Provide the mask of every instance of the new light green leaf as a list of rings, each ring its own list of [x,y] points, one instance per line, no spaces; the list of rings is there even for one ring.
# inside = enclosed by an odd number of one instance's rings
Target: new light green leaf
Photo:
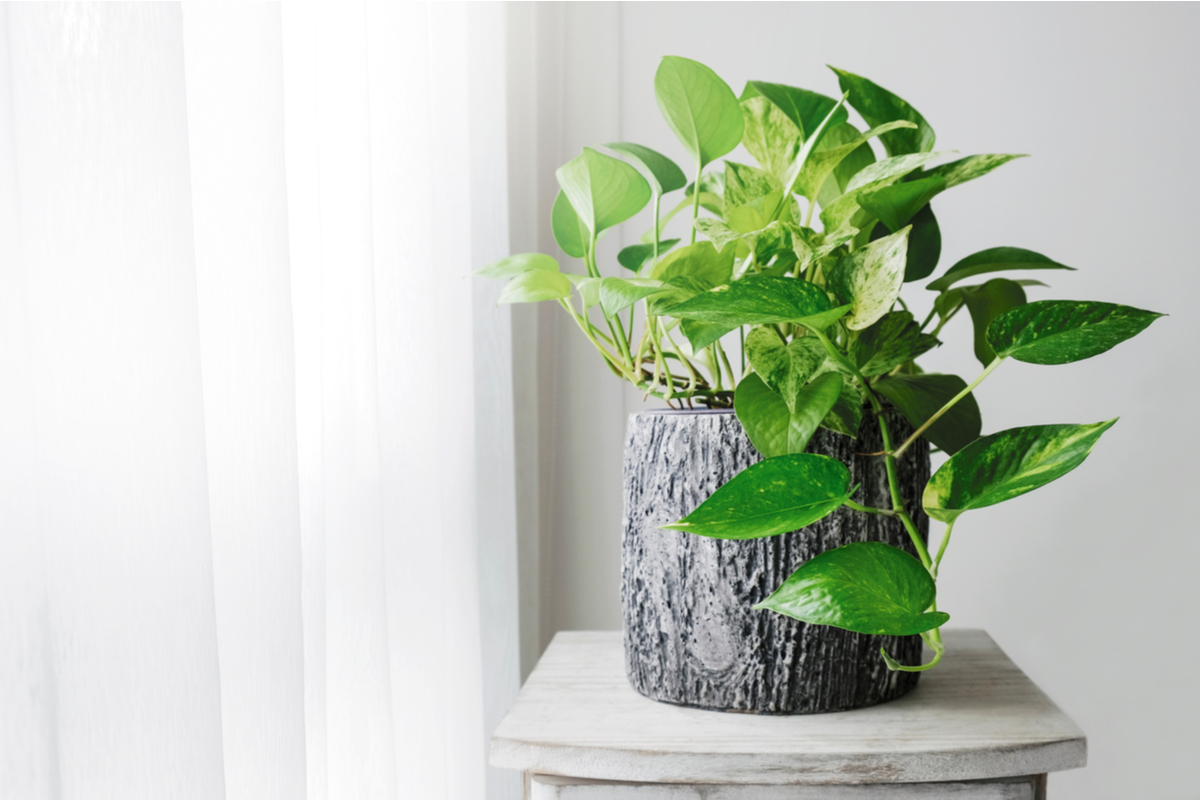
[[[648,173],[652,191],[659,195],[671,192],[684,187],[687,183],[686,175],[672,160],[652,149],[638,144],[623,142],[605,144],[605,147],[620,153],[641,166]]]
[[[917,374],[899,374],[888,377],[874,384],[872,388],[898,408],[915,428],[920,427],[949,401],[968,386],[959,376],[930,373]],[[946,453],[953,455],[978,437],[982,426],[980,411],[973,394],[967,394],[924,432],[924,437]]]
[[[639,244],[625,247],[618,253],[617,260],[620,265],[636,273],[642,269],[654,259],[654,243],[646,244]],[[658,251],[660,259],[666,255],[673,247],[679,243],[680,239],[671,239],[658,242]]]
[[[826,128],[844,123],[848,120],[848,112],[835,99],[810,91],[785,85],[759,81],[751,81],[750,85],[762,96],[778,107],[799,130],[802,139],[806,145],[819,130],[822,122],[832,112],[836,111]],[[815,147],[819,142],[812,142],[811,146]]]
[[[705,281],[712,287],[729,281],[732,273],[735,254],[732,248],[717,250],[711,241],[702,241],[673,251],[660,261],[648,277],[665,281],[675,277],[689,277]]]
[[[725,165],[724,208],[729,209],[745,205],[764,197],[773,191],[782,195],[784,187],[778,178],[766,171],[750,166],[726,160]]]
[[[822,455],[803,453],[771,458],[750,466],[718,489],[698,508],[682,520],[662,527],[723,539],[752,539],[798,530],[826,516],[844,503],[848,496],[850,477],[848,469],[838,460]]]
[[[696,219],[694,225],[697,230],[708,238],[718,250],[723,251],[732,243],[740,241],[744,235],[728,226],[725,222],[711,218],[700,217]]]
[[[682,275],[678,275],[663,281],[662,291],[647,298],[647,310],[650,315],[661,316],[670,308],[711,289],[713,285],[706,281]]]
[[[935,143],[936,136],[932,128],[915,108],[906,101],[868,79],[834,67],[830,67],[838,76],[841,89],[850,93],[849,104],[856,109],[869,126],[877,126],[897,120],[905,120],[915,124],[917,128],[891,131],[880,137],[889,155],[894,156],[931,151]]]
[[[477,270],[475,274],[481,277],[495,279],[510,278],[532,270],[541,270],[551,272],[559,272],[559,264],[553,257],[539,253],[523,253],[507,257]]]
[[[997,247],[981,251],[966,257],[953,265],[942,277],[928,284],[927,288],[934,291],[944,291],[959,281],[976,275],[999,271],[1016,270],[1051,269],[1075,270],[1074,268],[1064,265],[1036,252],[1020,248],[1010,247]]]
[[[1014,428],[980,438],[963,448],[942,465],[927,484],[921,501],[929,517],[950,523],[965,511],[989,506],[1017,497],[1058,479],[1082,464],[1102,434],[1116,423],[1114,419],[1090,425],[1051,425]]]
[[[601,278],[581,275],[568,274],[567,277],[574,286],[580,297],[584,311],[600,304],[600,292]]]
[[[988,330],[993,320],[1011,310],[1026,305],[1026,295],[1020,284],[1004,278],[996,278],[976,287],[965,287],[961,288],[962,298],[970,313],[974,329],[974,352],[981,364],[986,367],[994,360],[996,354],[988,339]]]
[[[743,131],[743,120],[741,108],[735,95],[728,85],[708,67],[695,61],[677,56],[665,56],[654,75],[655,94],[660,109],[669,126],[698,165],[698,169],[733,150],[741,142]]]
[[[537,269],[524,272],[516,276],[502,289],[497,301],[500,304],[530,302],[536,302],[567,297],[571,294],[571,281],[564,275],[556,271]]]
[[[599,280],[599,303],[605,315],[610,318],[641,300],[662,291],[662,282],[657,280],[633,278],[628,279],[612,277],[605,277]]]
[[[744,123],[743,144],[747,150],[763,168],[780,179],[799,153],[803,138],[800,130],[778,106],[755,92],[752,96],[746,97],[744,92],[741,102]],[[748,83],[747,88],[753,89]]]
[[[900,636],[918,634],[944,625],[950,618],[945,612],[927,612],[936,599],[936,586],[928,571],[917,559],[900,549],[880,542],[856,542],[822,553],[804,564],[764,601],[753,608],[771,610],[811,624],[827,625],[865,634]]]
[[[589,231],[576,212],[566,194],[560,189],[553,204],[551,213],[552,231],[556,241],[564,253],[575,258],[585,258],[589,240]]]
[[[825,373],[808,385],[800,388],[793,398],[794,408],[789,408],[782,397],[767,386],[758,373],[751,373],[740,381],[735,392],[734,408],[739,420],[755,448],[766,458],[804,452],[812,436],[835,405],[842,390],[842,377],[835,373]]]
[[[666,309],[665,314],[682,319],[694,319],[731,325],[766,324],[798,320],[829,310],[829,302],[825,293],[813,284],[795,279],[765,276],[750,276],[696,296],[678,305]]]
[[[992,321],[986,332],[987,341],[998,355],[1034,364],[1065,364],[1093,357],[1138,334],[1163,315],[1159,313],[1111,303],[1048,300],[1033,303],[1011,310]]]
[[[796,399],[802,387],[815,375],[826,359],[826,353],[819,340],[814,337],[803,337],[786,344],[772,328],[760,327],[754,329],[746,336],[744,345],[750,364],[770,389],[781,397],[789,412],[795,412]]]
[[[578,215],[594,236],[611,227],[630,218],[646,206],[652,196],[649,184],[635,168],[620,160],[586,147],[580,155],[565,164],[556,171],[558,182]]]
[[[842,258],[828,274],[828,288],[844,303],[852,305],[851,313],[842,321],[849,330],[864,330],[890,311],[901,291],[904,276],[909,228],[904,228],[900,232],[871,243]]]

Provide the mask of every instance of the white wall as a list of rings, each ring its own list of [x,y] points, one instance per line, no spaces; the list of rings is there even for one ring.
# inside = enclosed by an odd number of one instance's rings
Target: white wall
[[[942,270],[970,252],[997,245],[1025,246],[1080,269],[1052,276],[1050,290],[1031,290],[1030,297],[1112,300],[1171,314],[1135,340],[1091,361],[1051,368],[1007,362],[978,392],[986,433],[1017,425],[1122,418],[1079,471],[1033,495],[965,517],[944,561],[939,603],[959,626],[983,627],[1089,733],[1091,766],[1051,779],[1054,798],[1197,798],[1194,752],[1200,743],[1200,689],[1193,673],[1200,660],[1200,544],[1188,489],[1200,481],[1194,450],[1200,425],[1192,411],[1200,330],[1192,305],[1200,292],[1194,235],[1200,169],[1190,145],[1200,122],[1195,80],[1200,76],[1197,5],[634,3],[545,5],[512,11],[537,15],[537,90],[525,161],[513,156],[511,175],[524,167],[536,175],[540,228],[524,230],[547,253],[555,250],[545,221],[554,190],[553,169],[588,145],[624,138],[686,160],[658,112],[651,85],[659,57],[669,53],[695,58],[711,66],[739,92],[746,79],[764,79],[835,94],[838,86],[827,62],[869,77],[911,101],[935,126],[939,149],[1033,154],[975,183],[954,189],[933,202],[943,232]],[[525,670],[556,629],[619,628],[620,469],[624,416],[642,404],[606,373],[575,332],[547,308],[518,319],[517,328],[537,341],[538,359],[523,362],[540,389],[525,407],[525,464],[532,470],[530,447],[542,455],[536,478],[527,480],[524,537],[540,561],[523,563],[524,601],[539,626],[537,640],[527,637]],[[946,329],[957,338],[923,360],[927,368],[973,377],[980,367],[972,355],[967,319]],[[905,292],[926,310],[933,295],[917,286]],[[643,230],[639,222],[619,234],[629,243]]]

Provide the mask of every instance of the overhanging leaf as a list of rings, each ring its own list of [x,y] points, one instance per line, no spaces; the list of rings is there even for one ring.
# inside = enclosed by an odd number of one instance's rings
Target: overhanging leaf
[[[931,373],[913,374],[900,374],[888,377],[874,384],[873,389],[885,397],[904,414],[914,428],[920,427],[958,393],[966,389],[967,384],[959,376]],[[967,394],[924,432],[924,437],[951,456],[979,437],[982,425],[980,411],[973,394]]]
[[[842,258],[828,274],[828,287],[842,302],[852,304],[851,313],[842,321],[849,330],[861,330],[867,328],[890,311],[900,293],[903,284],[909,227],[897,233],[871,243]]]
[[[641,300],[662,291],[662,282],[648,279],[604,277],[599,282],[599,302],[604,314],[610,318]]]
[[[566,276],[558,272],[538,269],[521,273],[511,280],[502,290],[497,300],[499,304],[534,302],[557,299],[567,297],[571,294],[571,282]]]
[[[997,247],[981,251],[963,259],[953,265],[944,276],[928,284],[927,288],[934,291],[944,291],[954,284],[966,278],[985,273],[1010,270],[1055,269],[1075,270],[1074,268],[1061,264],[1033,251],[1012,247]]]
[[[790,409],[781,397],[767,386],[758,374],[752,373],[740,380],[735,393],[734,407],[739,420],[754,446],[765,458],[802,453],[818,427],[834,406],[842,390],[842,377],[834,372],[821,375],[809,385],[800,388],[793,399],[794,408]]]
[[[866,78],[830,66],[838,76],[839,84],[843,91],[850,91],[849,104],[856,109],[869,126],[877,126],[897,120],[905,120],[916,124],[916,129],[893,130],[880,137],[889,155],[894,156],[931,151],[935,143],[936,136],[932,128],[911,104]]]
[[[987,341],[999,355],[1034,364],[1063,364],[1091,358],[1140,333],[1163,314],[1111,303],[1049,300],[1035,302],[1009,311],[992,321],[986,332]]]
[[[551,213],[552,231],[556,241],[564,253],[575,258],[584,258],[586,253],[589,240],[589,233],[586,226],[579,217],[565,193],[560,189],[553,204]]]
[[[1028,156],[1021,154],[981,154],[966,157],[950,163],[938,166],[929,170],[927,174],[940,176],[945,179],[947,188],[955,186],[980,177],[1013,160]]]
[[[650,148],[632,143],[618,142],[606,144],[606,147],[624,155],[643,167],[648,174],[653,193],[661,195],[682,188],[688,183],[684,173],[675,163],[665,156]]]
[[[696,296],[680,304],[667,309],[665,313],[681,319],[694,319],[731,325],[766,324],[797,320],[829,310],[829,302],[826,294],[813,284],[795,279],[764,276],[750,276]]]
[[[495,262],[477,270],[475,274],[481,277],[495,279],[510,278],[532,270],[541,270],[551,272],[559,272],[558,262],[552,257],[539,253],[525,253],[513,255]]]
[[[565,164],[556,171],[558,182],[581,220],[594,235],[628,219],[645,207],[651,197],[650,185],[635,168],[620,160],[585,147],[580,155]]]
[[[662,291],[647,298],[648,313],[655,316],[663,316],[666,310],[690,298],[707,291],[712,288],[712,284],[702,280],[682,275],[673,277],[663,282]]]
[[[717,341],[740,326],[734,326],[688,319],[680,321],[680,328],[692,348],[693,352],[697,352]]]
[[[665,56],[655,74],[655,94],[660,109],[668,124],[700,168],[733,150],[741,142],[743,131],[742,111],[736,96],[727,84],[708,67],[695,61],[677,56]]]

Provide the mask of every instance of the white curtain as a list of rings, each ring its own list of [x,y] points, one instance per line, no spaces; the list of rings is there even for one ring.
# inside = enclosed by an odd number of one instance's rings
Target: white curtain
[[[486,768],[486,739],[518,686],[509,318],[470,270],[506,253],[503,7],[452,5],[7,4],[0,24],[0,798],[45,798],[497,798],[518,796],[516,777]]]

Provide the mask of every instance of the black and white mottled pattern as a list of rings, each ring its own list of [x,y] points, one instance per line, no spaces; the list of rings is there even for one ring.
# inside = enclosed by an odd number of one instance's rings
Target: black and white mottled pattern
[[[889,672],[878,653],[881,645],[903,664],[918,664],[923,649],[920,637],[867,636],[825,626],[808,625],[776,613],[751,610],[807,559],[850,542],[881,541],[915,552],[900,521],[843,508],[801,531],[749,541],[719,540],[657,527],[685,517],[722,484],[761,458],[730,411],[636,413],[629,418],[625,450],[622,589],[626,667],[631,684],[640,693],[655,700],[708,709],[765,714],[818,713],[864,707],[900,697],[915,687],[920,673]],[[820,429],[807,450],[837,458],[850,466],[851,484],[863,484],[854,497],[864,505],[891,508],[883,458],[855,455],[883,450],[877,419],[866,409],[858,440]],[[928,521],[918,501],[930,474],[928,446],[922,438],[906,452],[898,466],[902,491],[922,535],[927,537]],[[888,411],[889,428],[896,444],[913,431],[901,414]]]

